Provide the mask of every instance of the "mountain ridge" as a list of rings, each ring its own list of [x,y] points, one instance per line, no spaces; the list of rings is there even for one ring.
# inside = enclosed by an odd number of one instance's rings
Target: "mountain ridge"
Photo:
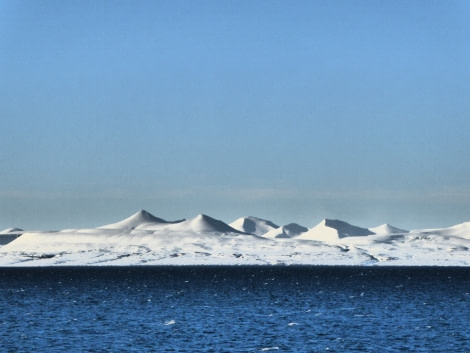
[[[122,220],[115,223],[110,224],[98,227],[98,228],[109,229],[115,229],[119,228],[128,229],[133,229],[144,224],[173,224],[181,222],[185,220],[171,221],[167,221],[161,218],[159,218],[147,211],[143,209]]]
[[[439,229],[427,229],[405,232],[387,224],[369,229],[356,226],[340,220],[325,219],[311,229],[291,223],[274,229],[262,236],[241,232],[220,220],[201,214],[187,220],[168,222],[142,210],[121,221],[102,227],[61,230],[63,231],[23,231],[19,234],[1,235],[0,266],[61,266],[180,265],[372,265],[388,265],[470,266],[470,221],[450,227]],[[269,225],[269,221],[258,219],[259,224]]]
[[[370,228],[368,229],[372,232],[379,235],[386,234],[398,234],[409,233],[409,231],[395,227],[389,224],[386,223],[379,226]]]
[[[279,226],[268,220],[252,216],[246,216],[240,218],[229,224],[233,228],[242,232],[256,235],[261,236],[270,231],[279,228]]]
[[[300,225],[296,223],[289,223],[289,224],[281,226],[281,227],[274,229],[264,234],[263,237],[270,238],[278,238],[276,239],[285,238],[291,238],[296,237],[308,231],[308,228]]]
[[[349,224],[347,222],[335,219],[323,219],[319,224],[299,236],[299,239],[323,241],[336,241],[344,238],[351,237],[359,237],[371,235],[376,234],[366,228],[363,228]]]
[[[194,231],[198,233],[205,232],[235,233],[243,233],[220,220],[216,219],[204,214],[200,214],[195,217],[181,222],[175,227],[172,227],[172,230],[189,231]]]

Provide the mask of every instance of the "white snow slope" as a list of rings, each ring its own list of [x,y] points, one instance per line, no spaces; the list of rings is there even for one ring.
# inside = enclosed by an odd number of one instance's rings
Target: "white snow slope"
[[[470,222],[443,229],[426,229],[407,231],[388,225],[371,228],[361,228],[342,221],[325,219],[316,226],[310,229],[294,224],[278,227],[271,222],[254,217],[241,218],[230,225],[205,215],[200,215],[188,220],[169,222],[156,217],[145,211],[140,211],[123,221],[95,228],[54,231],[24,231],[21,236],[0,247],[0,266],[54,266],[109,265],[113,266],[136,265],[280,265],[393,265],[470,266]],[[13,228],[3,231],[9,234]]]
[[[252,234],[259,235],[263,235],[268,232],[279,227],[275,224],[270,221],[265,220],[260,218],[250,216],[248,217],[243,217],[236,220],[230,224],[230,226],[242,232]]]
[[[268,238],[292,238],[300,235],[308,231],[308,228],[302,226],[295,223],[291,223],[274,229],[262,235],[265,237]]]

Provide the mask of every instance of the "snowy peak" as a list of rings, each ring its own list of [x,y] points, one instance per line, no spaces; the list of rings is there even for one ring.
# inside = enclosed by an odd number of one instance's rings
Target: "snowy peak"
[[[405,230],[392,226],[388,224],[384,224],[376,227],[370,228],[369,229],[370,231],[378,235],[397,234],[402,234],[410,232],[406,230]]]
[[[297,236],[308,231],[308,228],[307,228],[295,223],[290,223],[290,224],[282,226],[278,228],[272,230],[264,234],[263,237],[270,238],[292,238]]]
[[[324,241],[333,241],[348,237],[353,237],[373,235],[374,233],[368,229],[355,226],[343,221],[338,220],[324,219],[318,225],[311,229],[307,232],[300,235],[298,239],[306,239]]]
[[[140,210],[140,211],[125,219],[119,222],[103,226],[98,228],[115,229],[134,229],[139,226],[146,224],[167,224],[178,223],[182,221],[170,222],[166,221],[160,218],[156,217],[150,213],[144,210]]]
[[[311,229],[292,223],[273,229],[261,236],[240,231],[221,221],[202,214],[188,220],[173,222],[168,222],[142,210],[119,222],[98,228],[85,228],[56,231],[18,231],[14,228],[5,229],[0,236],[0,266],[31,266],[130,265],[252,265],[266,264],[279,265],[395,265],[470,266],[470,222],[458,224],[447,228],[413,230],[409,233],[387,224],[368,229],[355,226],[340,220],[325,219]],[[262,226],[273,227],[273,223],[254,217],[246,217],[235,221],[247,231],[259,231]]]
[[[8,228],[6,229],[5,229],[1,231],[0,230],[0,234],[18,233],[20,233],[24,231],[23,229],[17,228]]]
[[[157,217],[156,217],[147,211],[145,210],[140,210],[133,215],[128,218],[127,220],[132,221],[143,223],[156,223],[154,222],[161,223],[167,223],[166,221]]]
[[[416,233],[433,234],[443,236],[455,236],[470,239],[470,222],[463,222],[465,223],[458,224],[447,228],[435,229],[423,229],[413,230],[409,233]]]
[[[295,223],[290,223],[290,224],[283,226],[283,228],[286,234],[290,237],[298,236],[299,235],[303,233],[308,231],[308,228]]]
[[[328,227],[333,229],[337,231],[339,238],[349,237],[354,236],[365,236],[375,234],[368,229],[355,226],[343,221],[337,220],[323,219],[322,223],[324,227]]]
[[[279,226],[270,221],[255,217],[251,216],[246,217],[242,217],[229,224],[231,227],[241,232],[252,234],[256,235],[261,236],[275,229],[279,228]]]
[[[450,234],[451,233],[452,235],[463,236],[468,236],[470,233],[470,222],[465,222],[460,224],[447,228]]]
[[[220,233],[242,233],[223,222],[203,214],[200,214],[195,217],[186,221],[182,222],[172,229],[186,232],[190,231],[198,233],[210,232],[213,233],[215,232]]]

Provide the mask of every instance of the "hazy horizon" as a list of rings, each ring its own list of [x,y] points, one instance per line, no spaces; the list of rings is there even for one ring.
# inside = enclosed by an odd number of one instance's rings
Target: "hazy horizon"
[[[470,3],[466,1],[437,2],[421,1],[304,1],[288,2],[254,1],[225,2],[145,1],[136,2],[56,1],[0,2],[0,131],[2,135],[0,191],[0,228],[51,229],[98,226],[123,219],[141,209],[168,220],[191,218],[200,212],[229,223],[242,216],[256,216],[281,224],[295,222],[310,228],[325,218],[341,219],[352,224],[371,227],[386,223],[406,229],[447,227],[470,220],[470,99],[470,22]]]

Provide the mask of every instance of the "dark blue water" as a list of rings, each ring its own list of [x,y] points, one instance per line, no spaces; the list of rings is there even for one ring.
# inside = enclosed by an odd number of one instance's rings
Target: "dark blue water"
[[[357,267],[143,267],[139,268],[66,268],[0,269],[0,352],[29,352],[36,351],[59,352],[253,352],[268,351],[291,352],[470,352],[470,268],[391,268]]]

